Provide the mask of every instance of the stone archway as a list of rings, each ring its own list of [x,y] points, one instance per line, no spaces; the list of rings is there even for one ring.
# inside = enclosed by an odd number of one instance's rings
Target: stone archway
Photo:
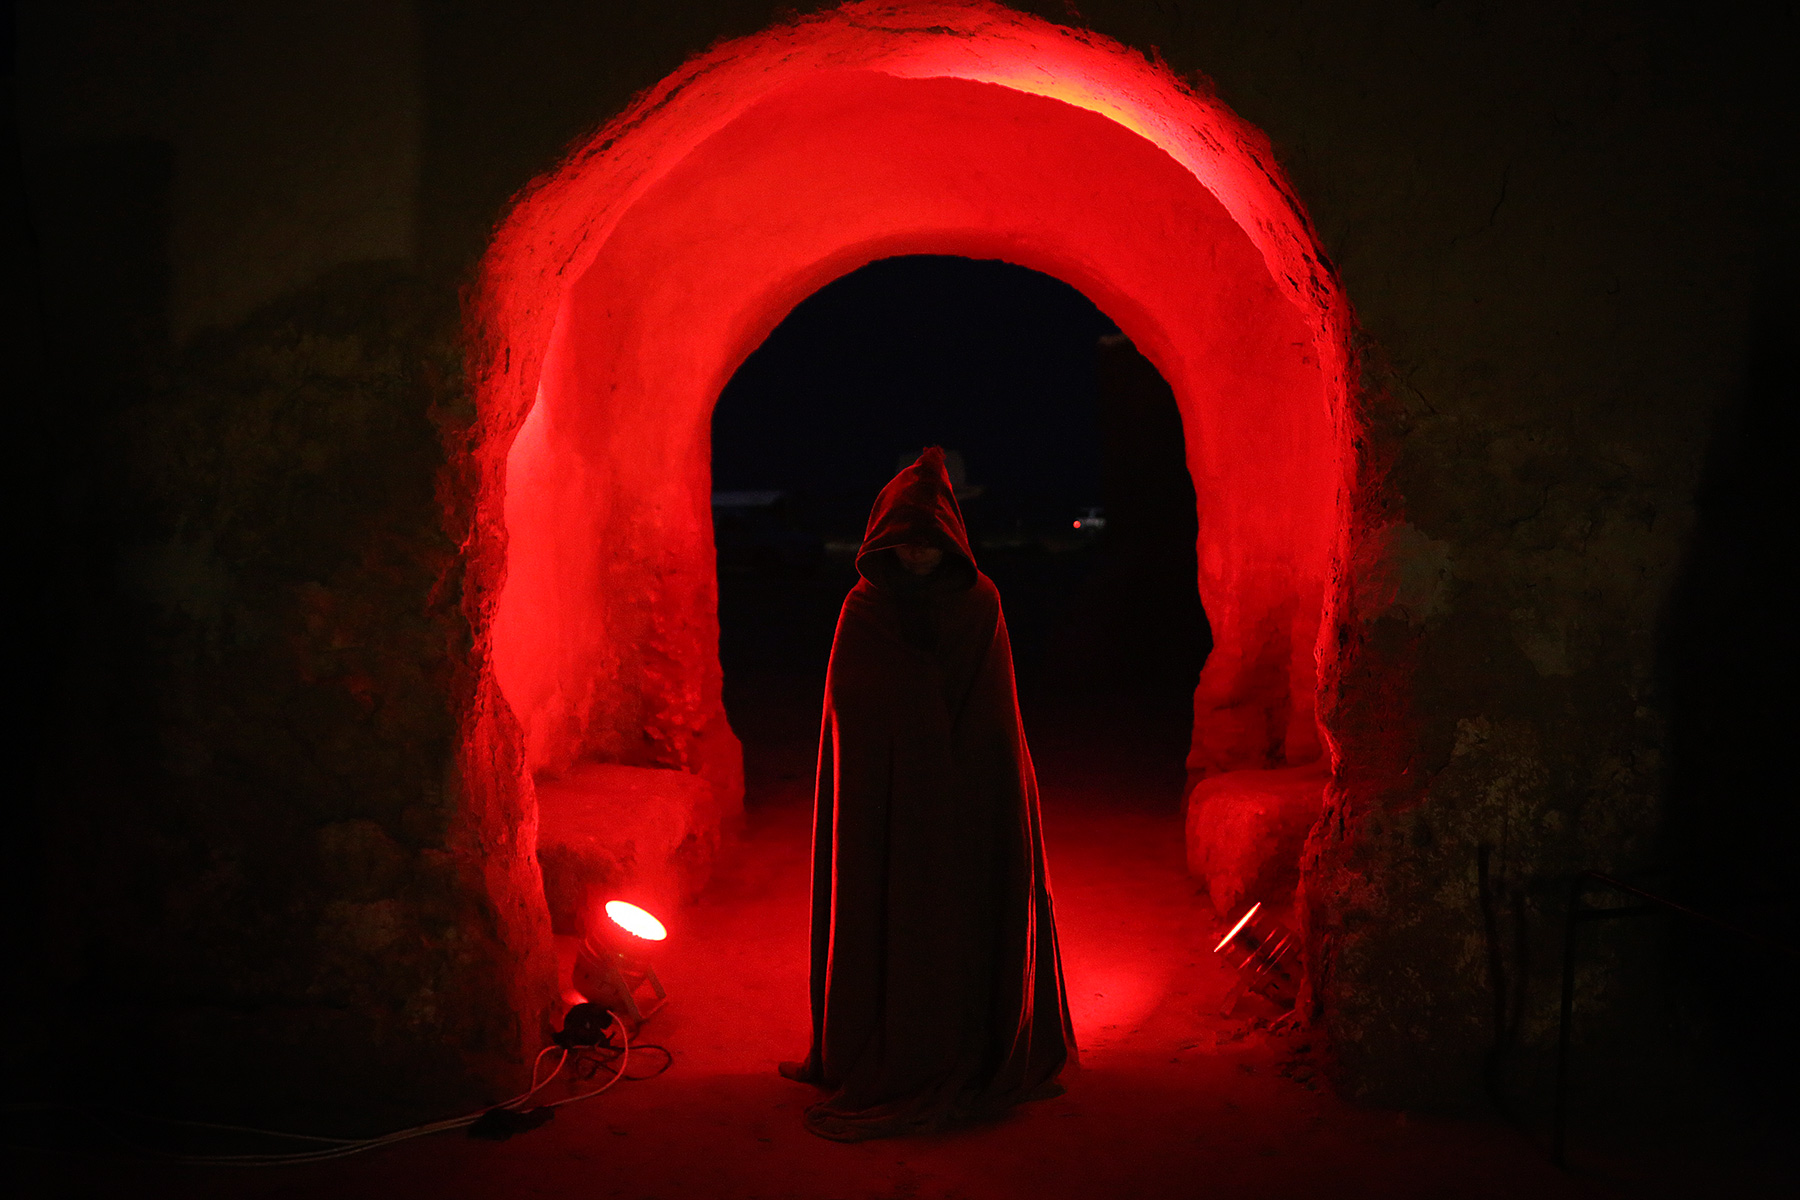
[[[1200,515],[1199,568],[1215,643],[1197,692],[1192,774],[1318,758],[1316,646],[1341,550],[1349,465],[1347,305],[1262,137],[1232,114],[1126,48],[993,6],[856,4],[715,48],[660,84],[520,197],[484,260],[473,315],[477,490],[465,597],[476,636],[476,700],[465,723],[461,770],[478,829],[531,820],[529,776],[589,760],[676,768],[706,777],[730,805],[741,793],[740,757],[720,702],[710,511],[708,415],[730,374],[795,304],[827,282],[877,258],[918,252],[1002,259],[1058,277],[1091,297],[1159,368],[1177,395]]]

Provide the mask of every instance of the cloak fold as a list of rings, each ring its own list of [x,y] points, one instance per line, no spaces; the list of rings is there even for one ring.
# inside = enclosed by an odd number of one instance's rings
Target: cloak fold
[[[805,1063],[783,1064],[783,1074],[830,1088],[833,1094],[806,1113],[809,1130],[837,1141],[890,1136],[993,1115],[1020,1101],[1056,1093],[1054,1078],[1075,1053],[1044,860],[1036,783],[1017,708],[1009,641],[997,591],[976,566],[939,449],[933,447],[885,487],[872,511],[857,565],[862,577],[843,604],[831,655],[821,731],[814,828],[811,964],[812,1045]],[[891,550],[904,543],[929,543],[945,552],[938,569],[923,578],[906,571]]]

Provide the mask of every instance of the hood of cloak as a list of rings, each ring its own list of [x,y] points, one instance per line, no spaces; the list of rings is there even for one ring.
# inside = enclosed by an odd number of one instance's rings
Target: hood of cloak
[[[911,575],[892,552],[895,547],[909,543],[936,546],[946,556],[932,576],[962,589],[974,585],[978,574],[963,520],[946,467],[943,449],[935,446],[927,448],[914,463],[900,471],[882,490],[874,504],[856,561],[858,572],[871,583],[891,592],[908,588]]]

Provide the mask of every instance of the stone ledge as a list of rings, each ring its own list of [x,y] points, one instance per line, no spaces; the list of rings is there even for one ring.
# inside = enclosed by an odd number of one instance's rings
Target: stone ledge
[[[676,770],[586,762],[557,777],[537,780],[539,815],[538,856],[553,928],[558,934],[581,934],[586,917],[606,898],[626,898],[654,910],[666,911],[693,898],[705,884],[722,839],[722,810],[712,787],[703,777]]]
[[[1231,917],[1248,902],[1262,901],[1282,911],[1290,905],[1298,879],[1299,860],[1307,835],[1321,810],[1323,789],[1329,777],[1327,764],[1321,761],[1296,767],[1228,772],[1202,780],[1189,794],[1186,805],[1186,853],[1189,872],[1204,884],[1216,912],[1222,917]]]

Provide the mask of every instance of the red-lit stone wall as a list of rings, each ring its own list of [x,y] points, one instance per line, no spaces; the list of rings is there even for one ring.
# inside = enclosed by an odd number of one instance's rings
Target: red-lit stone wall
[[[697,769],[729,795],[737,790],[736,751],[719,705],[707,466],[710,407],[732,371],[795,304],[824,283],[879,256],[925,252],[1001,258],[1072,282],[1110,314],[1170,379],[1182,411],[1200,513],[1200,586],[1216,643],[1201,683],[1190,766],[1195,773],[1316,758],[1313,657],[1343,475],[1345,311],[1250,130],[1122,49],[1091,38],[1076,43],[1015,15],[957,5],[949,30],[920,35],[909,18],[817,21],[724,49],[685,69],[676,100],[649,99],[517,207],[487,260],[486,361],[543,362],[541,372],[485,376],[482,397],[495,413],[515,412],[524,388],[536,396],[507,459],[507,574],[493,622],[496,672],[523,725],[533,768],[556,772],[583,756]],[[642,142],[659,152],[637,190],[625,187]],[[1037,62],[1032,93],[987,81]],[[590,242],[565,270],[553,248]],[[543,315],[561,298],[546,350]],[[1306,288],[1272,268],[1307,270]],[[961,71],[978,79],[896,76]],[[971,45],[992,60],[970,64]],[[533,304],[532,320],[507,318]]]

